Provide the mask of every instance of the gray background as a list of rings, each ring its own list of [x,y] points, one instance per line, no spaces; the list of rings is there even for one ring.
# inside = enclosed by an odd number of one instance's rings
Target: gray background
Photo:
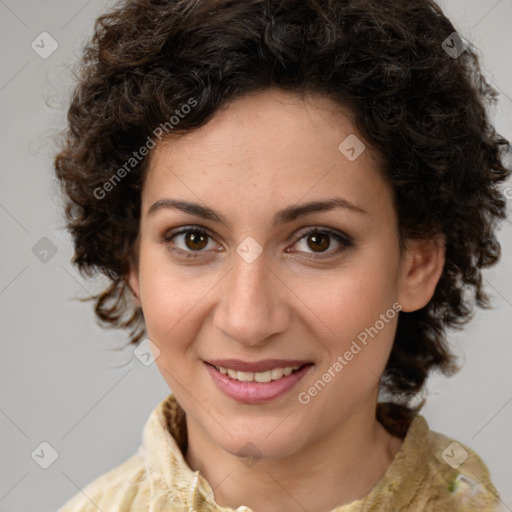
[[[2,248],[0,275],[0,321],[2,337],[0,416],[2,451],[0,491],[0,512],[47,512],[54,511],[89,482],[127,459],[138,447],[144,425],[151,411],[170,391],[154,364],[146,367],[131,355],[133,348],[115,351],[126,342],[126,335],[114,330],[103,330],[95,322],[91,303],[80,303],[73,297],[84,297],[100,289],[105,280],[86,281],[71,267],[72,247],[70,237],[62,229],[63,219],[52,171],[53,137],[63,128],[72,77],[71,69],[85,40],[92,32],[93,22],[108,3],[98,1],[50,0],[44,2],[0,0],[0,38],[3,62],[0,70],[1,148],[0,221]],[[495,307],[492,311],[479,311],[465,331],[451,334],[452,343],[465,364],[461,373],[450,379],[434,375],[428,383],[429,397],[423,412],[433,430],[440,431],[473,448],[487,464],[508,511],[512,509],[512,374],[511,370],[512,260],[512,230],[508,220],[500,232],[503,254],[501,265],[484,273]],[[439,2],[462,36],[478,44],[487,76],[501,92],[500,102],[492,113],[498,132],[512,140],[512,0],[446,0]],[[58,42],[58,49],[45,60],[32,49],[31,43],[45,30]],[[58,252],[43,263],[31,249],[47,236]],[[47,470],[35,463],[49,461],[50,451],[39,446],[46,440],[59,455]],[[512,198],[512,183],[508,184],[508,195]]]

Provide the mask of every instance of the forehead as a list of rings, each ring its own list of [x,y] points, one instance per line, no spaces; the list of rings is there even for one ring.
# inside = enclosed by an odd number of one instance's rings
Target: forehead
[[[342,195],[348,200],[356,203],[382,200],[382,191],[386,186],[380,172],[378,156],[365,145],[352,122],[351,113],[326,98],[315,96],[301,97],[273,90],[268,90],[241,98],[226,105],[205,125],[183,136],[175,136],[158,145],[152,152],[143,191],[143,208],[147,211],[151,203],[165,196],[182,196],[195,201],[199,199],[210,204],[209,198],[228,202],[247,207],[249,202],[271,207],[277,202],[281,204],[292,201],[325,199],[329,195]],[[357,159],[347,158],[355,153],[346,153],[347,145],[355,147]]]

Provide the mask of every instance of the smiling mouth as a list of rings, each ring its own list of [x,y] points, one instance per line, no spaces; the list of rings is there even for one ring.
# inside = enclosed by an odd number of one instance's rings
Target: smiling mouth
[[[307,361],[278,359],[255,362],[248,362],[232,359],[221,359],[208,362],[204,361],[207,370],[219,390],[229,398],[244,404],[262,404],[276,400],[290,392],[308,373],[315,364]],[[259,371],[253,372],[245,371],[250,369]],[[238,369],[229,368],[229,365]]]
[[[283,367],[279,367],[260,372],[253,372],[239,371],[228,368],[207,363],[214,368],[221,374],[224,375],[233,380],[241,382],[250,382],[267,383],[273,381],[279,380],[301,370],[303,367],[313,364],[311,363],[307,363],[300,365]]]

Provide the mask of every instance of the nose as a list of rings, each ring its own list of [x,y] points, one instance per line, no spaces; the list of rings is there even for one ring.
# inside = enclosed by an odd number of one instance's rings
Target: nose
[[[275,271],[269,267],[263,253],[250,264],[236,254],[233,266],[224,280],[223,286],[219,288],[220,297],[214,316],[214,326],[226,335],[247,346],[255,346],[267,344],[274,335],[284,332],[288,328],[290,320],[290,311],[285,298],[291,293]]]

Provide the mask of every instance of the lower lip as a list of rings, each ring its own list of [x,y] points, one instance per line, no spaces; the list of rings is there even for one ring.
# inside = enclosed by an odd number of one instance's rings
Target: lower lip
[[[275,399],[283,395],[289,391],[300,381],[313,365],[307,364],[294,373],[276,380],[264,383],[256,382],[244,382],[233,379],[219,372],[212,365],[205,363],[208,371],[220,390],[229,397],[240,402],[253,404],[267,402]]]

